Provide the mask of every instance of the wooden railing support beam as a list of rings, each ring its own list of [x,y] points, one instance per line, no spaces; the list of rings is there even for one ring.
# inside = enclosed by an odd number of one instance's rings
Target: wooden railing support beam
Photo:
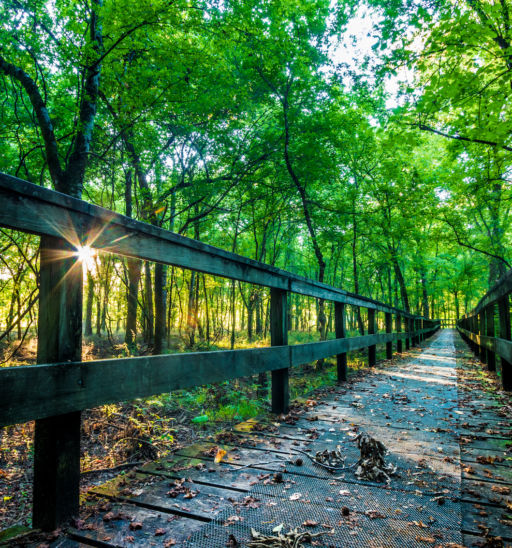
[[[399,314],[396,317],[396,329],[397,333],[401,333],[402,331],[402,318]],[[397,341],[397,351],[398,353],[402,353],[403,349],[403,343],[401,338],[400,337]]]
[[[271,346],[283,346],[288,344],[288,328],[287,321],[288,317],[287,308],[287,291],[271,287],[270,325],[271,339]],[[272,412],[278,414],[287,413],[289,409],[289,367],[272,371],[271,402]]]
[[[479,315],[479,333],[481,336],[485,335],[486,331],[486,316],[484,310],[482,310]],[[487,363],[487,350],[484,346],[480,346],[479,349],[480,361],[485,364]]]
[[[81,361],[82,307],[82,266],[75,253],[75,249],[64,240],[44,235],[41,239],[40,254],[40,291],[38,329],[38,346],[37,359],[38,363],[48,363],[72,361]],[[54,530],[79,514],[80,446],[80,433],[81,413],[78,411],[54,417],[37,420],[35,425],[34,456],[33,527],[47,531]]]
[[[392,317],[391,313],[386,312],[385,315],[385,321],[386,333],[392,333]],[[391,341],[387,343],[386,344],[386,359],[392,359],[393,353],[392,343]]]
[[[368,309],[368,334],[371,335],[376,334],[377,330],[376,326],[375,313],[375,309]],[[368,347],[368,354],[369,366],[372,367],[376,365],[376,345],[372,345]]]
[[[346,338],[346,330],[345,307],[344,303],[335,302],[335,332],[336,338]],[[337,355],[337,383],[344,383],[347,379],[347,353],[342,353]]]
[[[494,317],[495,307],[493,303],[485,309],[485,313],[486,335],[491,337],[495,337],[495,324]],[[487,366],[489,371],[496,371],[496,366],[495,353],[491,350],[487,350]]]
[[[500,333],[500,338],[507,340],[511,340],[511,329],[510,306],[510,302],[509,295],[506,295],[498,300],[499,321]],[[511,391],[512,389],[512,363],[501,357],[501,374],[502,386],[504,390]]]

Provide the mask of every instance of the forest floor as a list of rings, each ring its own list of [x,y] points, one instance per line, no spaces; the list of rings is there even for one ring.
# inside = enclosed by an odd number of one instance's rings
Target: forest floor
[[[145,462],[164,457],[171,452],[205,438],[216,439],[242,420],[269,414],[268,389],[257,385],[254,379],[239,379],[187,391],[183,390],[146,399],[108,405],[85,411],[82,416],[81,457],[82,480],[81,485],[83,492],[108,480],[124,469],[128,470]],[[31,526],[33,445],[34,421],[0,429],[0,530],[16,525]],[[291,371],[291,398],[304,396],[317,387],[335,383],[335,364],[326,360],[324,367],[306,366]],[[95,336],[84,341],[83,351],[84,361],[123,355],[124,346],[119,338],[112,340]],[[35,364],[37,339],[28,339],[20,348],[12,365]],[[364,352],[349,353],[349,363],[351,375],[362,369],[366,356]],[[179,337],[173,337],[170,351],[184,351]],[[20,344],[14,340],[3,352],[7,355]],[[150,347],[139,345],[138,354],[150,353]],[[380,357],[385,353],[381,348]],[[243,338],[239,344],[245,345]]]

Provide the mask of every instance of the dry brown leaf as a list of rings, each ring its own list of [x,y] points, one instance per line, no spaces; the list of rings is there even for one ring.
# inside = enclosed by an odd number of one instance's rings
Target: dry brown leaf
[[[436,542],[435,538],[431,537],[421,536],[419,535],[414,538],[419,542],[423,542],[426,543],[433,544]]]

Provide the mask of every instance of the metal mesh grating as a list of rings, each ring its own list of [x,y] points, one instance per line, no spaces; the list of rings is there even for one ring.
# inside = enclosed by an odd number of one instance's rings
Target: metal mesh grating
[[[325,535],[315,540],[319,546],[345,547],[357,547],[366,546],[374,548],[395,547],[416,547],[425,545],[425,539],[432,539],[436,544],[461,543],[460,524],[451,528],[423,522],[426,527],[403,519],[370,516],[357,512],[351,512],[348,517],[343,516],[339,508],[300,501],[290,501],[263,495],[259,497],[261,506],[257,508],[240,507],[236,513],[233,509],[226,510],[215,520],[192,535],[186,546],[191,547],[225,547],[231,533],[242,547],[249,543],[251,527],[264,534],[272,534],[272,529],[281,523],[285,525],[284,531],[295,527],[313,532],[326,531]],[[308,520],[319,523],[314,527],[302,526]]]

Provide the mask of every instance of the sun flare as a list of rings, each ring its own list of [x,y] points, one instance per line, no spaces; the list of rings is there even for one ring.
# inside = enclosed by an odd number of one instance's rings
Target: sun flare
[[[76,254],[80,262],[84,264],[88,270],[92,269],[94,265],[95,250],[89,246],[85,245],[78,248]]]

